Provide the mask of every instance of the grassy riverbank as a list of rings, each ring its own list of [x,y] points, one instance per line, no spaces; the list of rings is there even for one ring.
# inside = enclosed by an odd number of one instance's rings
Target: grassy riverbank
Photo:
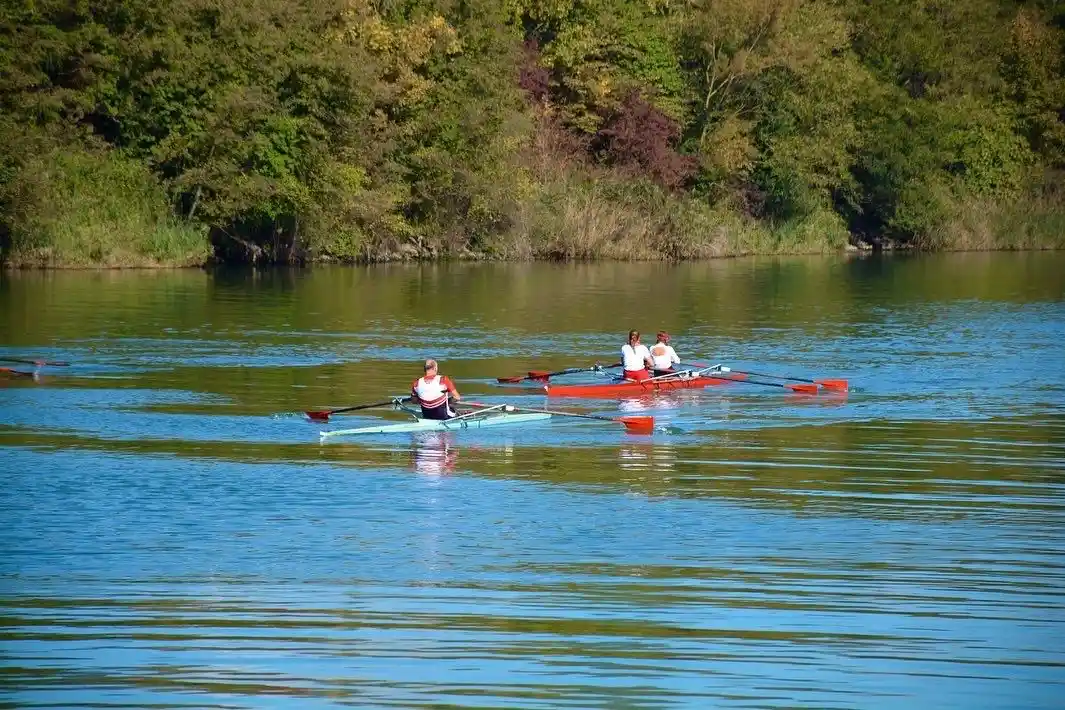
[[[1060,248],[1065,240],[1065,9],[1051,0],[933,0],[697,0],[681,3],[641,0],[463,0],[410,0],[382,3],[361,0],[106,0],[73,6],[64,0],[16,0],[0,8],[0,256],[8,266],[178,266],[206,261],[280,263],[447,258],[556,259],[682,259],[737,255],[837,251],[851,244],[929,249]]]
[[[601,197],[603,187],[592,186],[559,194],[556,186],[547,185],[540,199],[512,205],[519,217],[511,229],[475,251],[460,240],[422,241],[418,244],[369,246],[369,256],[320,255],[307,263],[349,261],[356,263],[432,259],[518,260],[679,260],[761,255],[834,253],[849,249],[873,249],[872,245],[853,239],[837,215],[826,210],[805,219],[774,226],[688,200],[667,198],[652,206]],[[184,224],[150,204],[130,205],[121,201],[122,194],[111,194],[108,201],[85,204],[75,198],[67,209],[38,214],[23,229],[34,230],[5,251],[4,264],[10,268],[157,268],[199,266],[218,260],[206,228]],[[921,244],[900,247],[939,251],[1036,250],[1065,249],[1065,212],[1034,207],[979,205],[984,211],[966,213]]]
[[[602,171],[559,169],[550,174],[529,174],[523,195],[498,198],[508,227],[474,243],[459,225],[452,230],[400,242],[391,235],[364,244],[356,254],[337,250],[310,256],[309,261],[387,261],[443,258],[525,260],[621,259],[678,260],[752,255],[828,253],[874,246],[850,234],[841,215],[827,208],[777,224],[753,218],[728,203],[712,205],[689,196],[666,193],[652,184],[623,180]],[[34,157],[29,167],[38,178],[19,206],[20,218],[4,249],[8,267],[176,267],[201,265],[215,259],[219,236],[205,226],[176,218],[168,208],[163,189],[142,166],[111,153],[70,153],[55,151]],[[1052,194],[1034,193],[1024,200],[1005,204],[980,200],[954,205],[952,219],[910,247],[937,251],[1065,249],[1065,207]]]

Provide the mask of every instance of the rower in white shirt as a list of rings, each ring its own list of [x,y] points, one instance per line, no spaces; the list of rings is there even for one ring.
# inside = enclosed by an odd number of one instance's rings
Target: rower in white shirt
[[[639,381],[649,379],[651,375],[648,370],[654,366],[652,358],[648,348],[640,343],[640,333],[636,330],[630,330],[627,342],[622,348],[622,356],[623,376],[626,380]]]
[[[656,343],[649,350],[652,359],[653,375],[657,377],[675,372],[673,365],[678,364],[680,360],[674,348],[670,346],[670,335],[664,331],[658,331],[656,338]]]

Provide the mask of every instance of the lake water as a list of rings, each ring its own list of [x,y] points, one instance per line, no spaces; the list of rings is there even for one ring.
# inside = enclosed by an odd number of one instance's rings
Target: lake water
[[[37,356],[72,363],[0,383],[0,707],[558,707],[1061,708],[1065,694],[1065,253],[998,254],[726,260],[692,264],[443,264],[248,272],[9,272],[0,274],[0,356]],[[668,330],[683,359],[760,372],[848,378],[850,393],[812,397],[741,383],[639,399],[548,400],[536,386],[496,386],[495,377],[615,361],[628,329]],[[318,441],[321,428],[300,411],[380,401],[405,392],[431,355],[468,399],[605,415],[651,414],[661,428],[650,436],[630,435],[612,423],[558,418],[517,428]],[[326,428],[405,420],[403,413],[370,411],[335,417]],[[557,381],[606,381],[594,373]]]

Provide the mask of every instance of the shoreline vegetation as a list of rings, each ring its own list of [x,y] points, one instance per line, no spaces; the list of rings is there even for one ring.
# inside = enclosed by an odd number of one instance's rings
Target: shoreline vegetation
[[[1053,0],[509,0],[101,0],[13,0],[0,8],[0,258],[7,267],[172,267],[224,263],[368,262],[435,259],[545,260],[702,258],[896,249],[941,250],[1054,249],[1065,248],[1065,7]]]

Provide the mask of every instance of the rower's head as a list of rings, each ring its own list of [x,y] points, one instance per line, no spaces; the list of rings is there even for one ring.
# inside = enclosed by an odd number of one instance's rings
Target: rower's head
[[[640,339],[640,335],[639,331],[635,330],[629,330],[628,341],[630,345],[634,345],[638,343]]]
[[[430,358],[425,360],[424,365],[425,374],[428,378],[436,375],[438,370],[438,364],[435,360]]]
[[[670,341],[670,337],[668,333],[664,331],[659,331],[656,335],[657,343],[668,344]]]

